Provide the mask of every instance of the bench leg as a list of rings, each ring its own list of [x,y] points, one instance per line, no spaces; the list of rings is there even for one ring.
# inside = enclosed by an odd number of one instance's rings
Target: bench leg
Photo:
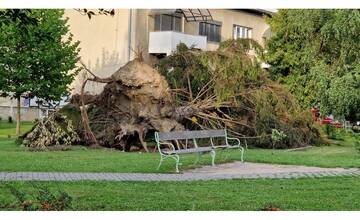
[[[239,147],[241,152],[241,162],[244,162],[243,158],[244,152],[244,148],[243,147]]]
[[[179,158],[180,160],[179,155],[175,155],[171,157],[176,161],[176,173],[179,173]]]
[[[161,155],[160,161],[158,166],[157,169],[158,170],[159,170],[161,165],[163,161],[163,156]]]
[[[212,158],[212,166],[215,166],[215,158],[216,154],[215,150],[212,150],[210,153],[210,154]]]

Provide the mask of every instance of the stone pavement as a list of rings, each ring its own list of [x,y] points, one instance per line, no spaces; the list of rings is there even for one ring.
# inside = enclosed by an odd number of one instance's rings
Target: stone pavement
[[[206,180],[239,179],[290,178],[322,177],[331,176],[360,176],[360,169],[326,168],[311,167],[287,165],[278,165],[255,163],[249,163],[233,162],[235,163],[222,164],[215,167],[207,166],[191,170],[185,171],[179,174],[144,173],[115,173],[63,172],[0,172],[0,181],[79,181],[84,180],[107,181],[183,181]]]

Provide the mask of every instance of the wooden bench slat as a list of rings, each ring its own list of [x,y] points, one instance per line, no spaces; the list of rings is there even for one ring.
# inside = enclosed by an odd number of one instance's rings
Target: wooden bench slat
[[[207,138],[224,137],[227,135],[226,134],[225,130],[198,130],[196,131],[186,131],[166,132],[159,132],[159,141],[178,140],[192,139],[201,138]]]
[[[209,152],[213,150],[213,148],[211,147],[203,147],[199,148],[195,148],[183,149],[173,151],[169,150],[163,151],[163,153],[168,154],[185,154],[192,153]]]

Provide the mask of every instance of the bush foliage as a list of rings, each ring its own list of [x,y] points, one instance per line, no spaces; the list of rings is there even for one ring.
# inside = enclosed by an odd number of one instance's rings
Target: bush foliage
[[[338,118],[345,118],[348,120],[359,120],[360,98],[360,58],[359,54],[360,46],[359,42],[360,40],[360,11],[356,9],[310,9],[301,9],[297,10],[287,9],[283,9],[278,11],[273,17],[268,19],[273,35],[268,42],[267,47],[266,61],[270,64],[270,72],[272,77],[278,79],[285,84],[300,103],[303,109],[308,109],[313,106],[319,106],[323,115],[332,114]]]

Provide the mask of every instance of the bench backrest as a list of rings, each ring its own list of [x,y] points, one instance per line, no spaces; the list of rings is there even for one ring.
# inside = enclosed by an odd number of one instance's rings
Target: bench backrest
[[[179,140],[193,139],[204,138],[211,138],[222,137],[226,137],[226,131],[227,130],[224,129],[220,130],[203,130],[185,131],[165,132],[157,132],[157,135],[155,135],[156,139],[159,139],[156,141],[160,141]]]

